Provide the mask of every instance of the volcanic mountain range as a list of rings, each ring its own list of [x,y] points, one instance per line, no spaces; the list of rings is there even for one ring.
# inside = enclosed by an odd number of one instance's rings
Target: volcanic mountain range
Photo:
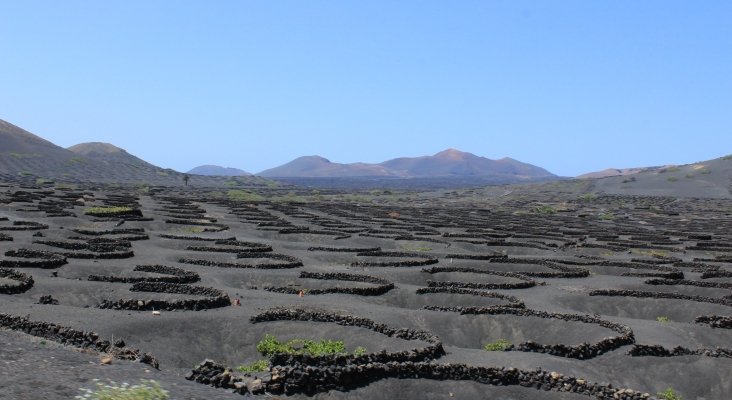
[[[360,163],[353,163],[345,164],[332,162],[320,156],[311,156],[301,157],[281,166],[263,171],[256,175],[269,178],[286,177],[311,177],[315,178],[332,177],[382,177],[405,178],[490,177],[500,177],[512,181],[523,181],[553,179],[557,177],[544,169],[509,158],[494,160],[453,149],[447,149],[432,156],[412,157],[402,157],[376,164]]]
[[[144,181],[162,183],[169,180],[177,182],[182,180],[182,173],[158,167],[128,153],[124,150],[111,144],[96,142],[78,144],[65,149],[5,121],[0,120],[0,173],[12,175],[25,175],[45,178],[80,177],[85,180],[111,182]],[[278,167],[263,171],[256,175],[268,178],[286,177],[339,178],[367,177],[412,178],[488,177],[506,183],[558,179],[555,175],[541,168],[508,158],[494,160],[449,148],[432,156],[395,158],[378,164],[356,163],[344,164],[332,162],[322,157],[314,156],[301,157]],[[251,175],[242,170],[211,165],[205,165],[190,170],[188,174],[216,176],[244,176]]]
[[[164,185],[183,185],[185,174],[153,165],[111,144],[98,142],[82,143],[65,149],[8,122],[0,120],[0,175],[8,179],[27,178],[108,183],[142,183]],[[380,182],[385,180],[424,183],[439,180],[452,182],[456,185],[496,184],[549,181],[562,179],[541,168],[509,158],[494,160],[453,149],[448,149],[431,156],[397,158],[379,163],[336,163],[319,156],[300,157],[286,164],[260,172],[258,176],[265,178],[294,178],[316,180],[305,183],[317,185],[317,180],[374,178]],[[732,155],[711,160],[686,165],[605,170],[580,176],[591,181],[589,190],[597,193],[694,197],[732,197]],[[266,185],[265,180],[238,169],[206,165],[189,170],[193,184],[219,186],[231,179],[246,180],[249,184]]]

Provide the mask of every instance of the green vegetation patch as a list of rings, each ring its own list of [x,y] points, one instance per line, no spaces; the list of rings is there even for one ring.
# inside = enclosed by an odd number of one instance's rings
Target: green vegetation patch
[[[322,339],[319,341],[297,338],[289,340],[285,342],[280,341],[273,335],[267,334],[256,346],[257,350],[264,356],[270,357],[276,354],[295,354],[315,356],[334,355],[339,354],[343,355],[347,354],[344,341],[338,340]],[[366,348],[360,347],[355,349],[354,354],[358,355],[362,355],[366,353]]]
[[[240,372],[250,373],[253,372],[260,372],[269,371],[270,366],[268,360],[258,360],[251,363],[243,365],[241,365],[236,369]]]
[[[557,212],[557,210],[551,206],[547,205],[543,205],[533,208],[531,212],[542,214],[553,214]]]
[[[489,343],[488,343],[484,346],[484,350],[489,351],[504,351],[508,349],[512,345],[508,340],[504,339],[499,339],[493,342]]]
[[[237,201],[244,201],[255,202],[262,201],[263,197],[255,193],[249,191],[243,190],[232,189],[227,192],[227,195],[230,200]]]
[[[614,214],[610,212],[604,212],[599,215],[599,219],[602,220],[607,221],[614,220],[615,218]]]
[[[85,210],[85,214],[95,216],[108,216],[130,214],[135,210],[132,207],[118,206],[115,207],[90,207]]]
[[[36,184],[38,185],[42,185],[53,184],[54,182],[53,180],[49,179],[41,178],[37,178],[36,180]]]
[[[165,400],[169,399],[168,392],[161,387],[155,380],[141,380],[140,384],[132,385],[125,383],[118,384],[112,380],[107,384],[102,383],[95,378],[96,390],[88,389],[79,389],[85,394],[74,397],[77,399],[112,400]]]
[[[682,397],[671,388],[667,388],[667,389],[661,392],[657,393],[658,398],[662,400],[682,400]]]
[[[666,323],[670,322],[670,319],[666,316],[658,316],[656,319],[657,321],[662,323]]]
[[[594,193],[586,193],[580,196],[579,196],[578,200],[586,202],[590,202],[596,199],[597,199],[597,195]]]

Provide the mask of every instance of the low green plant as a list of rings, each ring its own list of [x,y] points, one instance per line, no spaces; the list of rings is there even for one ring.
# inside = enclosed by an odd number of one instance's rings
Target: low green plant
[[[237,370],[241,372],[249,372],[247,373],[256,372],[261,372],[268,371],[270,367],[268,360],[257,360],[257,361],[237,367]]]
[[[304,354],[314,356],[319,356],[337,354],[346,354],[344,342],[339,340],[322,339],[318,341],[297,338],[282,342],[278,340],[275,336],[268,334],[256,345],[257,350],[263,355],[269,357],[279,353],[294,354]]]
[[[542,206],[535,207],[532,211],[536,213],[543,214],[552,214],[556,213],[556,210],[552,207],[548,205],[540,205]]]
[[[92,215],[110,215],[127,213],[133,211],[133,208],[124,206],[117,206],[113,207],[90,207],[85,210],[85,214]]]
[[[191,226],[186,226],[188,227],[184,227],[176,229],[176,231],[184,233],[201,233],[205,231],[205,229],[201,227]]]
[[[488,343],[484,346],[484,350],[489,351],[504,351],[508,349],[511,345],[511,344],[508,340],[504,339],[499,339],[493,342],[489,343]]]
[[[679,181],[678,180],[678,178],[674,176],[671,176],[667,178],[668,181],[673,182]]]
[[[405,251],[418,252],[428,252],[433,250],[432,248],[424,246],[413,246],[415,247],[408,246],[404,245],[406,246],[400,246],[401,249]]]
[[[606,220],[604,221],[614,220],[615,218],[614,214],[610,212],[600,213],[599,218],[601,220]]]
[[[711,170],[707,169],[703,169],[698,172],[701,174],[705,174],[703,175],[711,174]]]
[[[666,168],[659,170],[659,173],[675,172],[679,171],[679,168],[677,167],[670,167]]]
[[[75,399],[112,400],[165,400],[169,399],[168,392],[161,387],[155,380],[141,380],[140,384],[132,385],[125,383],[118,384],[112,380],[107,384],[102,383],[97,379],[95,379],[96,390],[82,388],[83,395],[75,396]]]
[[[367,349],[363,347],[360,346],[355,348],[353,354],[357,356],[362,356],[366,354],[367,353]]]
[[[666,323],[670,322],[670,319],[666,316],[658,316],[656,319],[657,321],[662,323]]]
[[[247,201],[254,202],[263,200],[263,197],[255,193],[248,191],[244,190],[232,189],[227,192],[227,195],[230,200],[237,201]]]
[[[139,184],[137,188],[138,192],[145,194],[149,193],[151,187],[149,183],[144,182],[140,184]]]
[[[671,388],[667,388],[667,389],[661,392],[657,393],[658,398],[662,400],[682,400],[682,397],[675,391]]]
[[[597,196],[595,193],[586,193],[578,197],[579,201],[590,202],[594,200],[598,197]]]

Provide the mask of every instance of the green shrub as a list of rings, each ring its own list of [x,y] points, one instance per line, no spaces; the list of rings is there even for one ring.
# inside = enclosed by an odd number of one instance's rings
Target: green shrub
[[[665,323],[671,322],[670,321],[670,319],[666,316],[659,316],[656,318],[658,322]]]
[[[261,372],[268,371],[270,367],[268,360],[258,360],[249,364],[238,366],[237,370],[241,372]]]
[[[297,338],[284,342],[279,341],[275,336],[268,334],[257,344],[257,350],[263,355],[269,357],[279,353],[294,354],[305,354],[313,356],[319,356],[337,354],[346,354],[344,341],[324,339],[317,341]]]
[[[253,202],[262,201],[263,197],[255,193],[243,190],[232,189],[227,192],[227,195],[230,200],[239,201],[246,201]]]
[[[489,343],[484,346],[484,350],[489,351],[504,351],[508,349],[511,345],[511,344],[508,340],[504,339],[499,339],[495,341],[490,343]]]
[[[124,214],[132,212],[134,208],[123,206],[118,206],[114,207],[90,207],[85,210],[85,214],[90,215],[113,215]]]
[[[600,213],[599,218],[600,220],[604,220],[608,221],[610,220],[614,220],[615,218],[614,214],[610,212]]]
[[[532,211],[536,213],[543,214],[552,214],[556,213],[556,210],[552,207],[548,205],[544,205],[536,207],[532,210]]]
[[[169,399],[168,391],[162,389],[160,385],[154,380],[141,380],[141,384],[131,385],[127,383],[118,384],[111,380],[108,384],[104,384],[95,379],[96,390],[86,389],[79,389],[85,394],[74,397],[78,399],[111,400],[165,400]]]
[[[671,176],[667,178],[668,181],[673,182],[678,181],[678,178],[674,176]]]
[[[711,173],[711,170],[707,169],[703,169],[698,172],[701,174],[702,174],[706,175]]]
[[[367,349],[363,347],[360,346],[355,348],[353,354],[357,356],[362,356],[366,354],[367,353]]]
[[[682,400],[682,397],[671,388],[667,388],[666,390],[661,392],[657,393],[658,398],[662,400]]]
[[[594,200],[598,197],[597,196],[595,193],[586,193],[578,197],[579,201],[590,202]]]

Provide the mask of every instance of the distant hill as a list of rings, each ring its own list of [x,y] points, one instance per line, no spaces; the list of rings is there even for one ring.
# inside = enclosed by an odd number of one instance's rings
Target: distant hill
[[[378,165],[374,164],[357,163],[349,164],[334,163],[325,158],[318,156],[303,156],[278,167],[262,171],[256,175],[266,177],[351,177],[374,176],[392,176],[393,174],[387,169]]]
[[[682,197],[698,197],[727,198],[732,197],[732,154],[720,158],[683,165],[646,168],[640,172],[624,176],[615,176],[597,179],[593,180],[593,191],[610,194],[647,195]]]
[[[541,168],[509,158],[494,160],[453,149],[448,149],[431,156],[427,156],[411,158],[405,157],[391,160],[378,164],[394,172],[397,176],[410,177],[489,176],[500,176],[514,177],[518,180],[529,180],[539,178],[547,178],[556,176]]]
[[[316,156],[301,157],[281,166],[263,171],[256,175],[267,177],[290,178],[319,178],[374,177],[407,178],[448,178],[452,177],[461,178],[469,177],[482,178],[499,178],[503,182],[511,182],[552,179],[558,177],[543,169],[532,165],[508,158],[494,160],[453,149],[449,149],[431,156],[395,158],[378,164],[358,163],[343,164],[332,162],[322,157]]]
[[[247,172],[240,169],[220,166],[216,165],[204,165],[193,168],[186,173],[191,174],[207,176],[247,176],[252,175]]]
[[[109,143],[95,142],[88,142],[75,145],[67,149],[90,160],[94,160],[109,165],[124,165],[135,166],[143,168],[159,168],[135,156],[130,154],[125,150]]]
[[[609,168],[604,170],[587,173],[577,176],[578,179],[593,179],[610,177],[615,176],[623,176],[632,175],[641,172],[660,168],[662,167],[649,167],[645,168],[627,168],[621,169]]]

